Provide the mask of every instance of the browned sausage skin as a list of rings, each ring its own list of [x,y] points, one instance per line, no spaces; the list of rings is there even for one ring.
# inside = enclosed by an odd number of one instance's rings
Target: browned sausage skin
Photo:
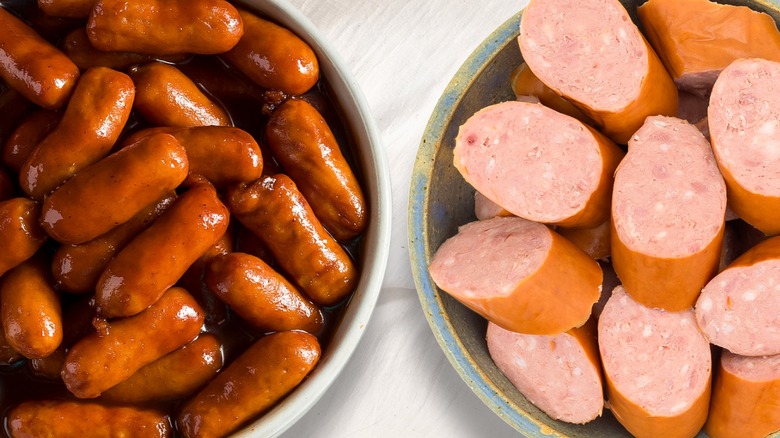
[[[159,200],[149,205],[123,224],[96,238],[82,244],[72,245],[61,245],[54,254],[52,261],[52,271],[56,284],[61,290],[73,293],[82,293],[93,292],[100,276],[112,257],[128,243],[134,237],[153,223],[176,199],[176,194],[172,192],[165,195]]]
[[[169,417],[165,414],[156,410],[128,407],[111,407],[92,402],[42,400],[40,401],[27,401],[13,408],[9,413],[7,419],[8,430],[12,438],[36,438],[57,436],[100,437],[118,436],[168,437],[173,435]]]
[[[34,257],[5,274],[0,289],[0,314],[8,343],[18,352],[29,358],[40,358],[48,356],[58,348],[63,338],[62,311],[58,292],[54,290],[50,272],[42,257]]]
[[[32,200],[19,197],[0,202],[0,248],[4,248],[0,253],[0,275],[23,262],[33,256],[48,238],[38,222],[40,215],[40,206]]]
[[[282,276],[257,257],[244,253],[234,252],[212,259],[206,269],[204,280],[210,291],[226,303],[235,313],[255,327],[267,331],[303,330],[316,335],[324,322],[320,309],[305,297]]]
[[[102,399],[127,403],[175,400],[197,391],[216,375],[223,364],[221,348],[221,342],[213,334],[201,334],[197,339],[140,369],[126,380],[111,388],[101,395]]]
[[[223,436],[234,431],[248,420],[266,410],[297,386],[315,366],[320,356],[320,347],[316,337],[305,332],[287,331],[266,336],[257,341],[222,372],[205,388],[183,406],[177,418],[177,425],[180,433],[187,438],[198,437],[203,438]]]
[[[319,77],[319,66],[315,53],[303,40],[287,29],[244,10],[239,10],[244,24],[245,33],[233,49],[221,56],[230,64],[263,88],[280,91],[292,95],[302,95],[315,85]]]
[[[237,128],[217,126],[199,126],[201,127],[180,128],[160,127],[141,130],[129,136],[125,141],[130,143],[151,134],[163,132],[173,135],[185,148],[190,167],[190,173],[201,175],[217,187],[221,188],[236,183],[252,181],[260,177],[263,170],[263,159],[260,147],[253,137],[245,131]]]
[[[87,18],[95,4],[97,0],[38,0],[37,2],[39,9],[43,11],[46,15],[56,17],[81,18]]]
[[[202,184],[188,190],[151,226],[138,235],[111,260],[96,285],[96,304],[99,315],[107,318],[134,315],[152,304],[185,273],[188,268],[226,232],[228,226],[229,212],[219,199],[213,186]]]
[[[167,134],[158,134],[145,138],[134,144],[122,149],[87,168],[66,182],[45,199],[41,215],[41,223],[45,231],[57,241],[67,244],[79,244],[91,240],[128,221],[139,212],[174,189],[186,178],[188,167],[186,152],[175,138]]]
[[[140,53],[159,55],[184,53],[215,54],[224,52],[234,47],[243,34],[242,18],[231,4],[222,0],[99,0],[92,10],[87,26],[88,37],[96,49],[107,51],[134,51]]]
[[[73,90],[79,75],[77,66],[61,52],[45,40],[31,28],[3,8],[0,8],[0,27],[3,31],[0,35],[0,78],[31,101],[45,108],[58,108],[64,104]]]
[[[108,154],[128,120],[135,94],[135,89],[131,79],[123,73],[107,68],[100,67],[89,70],[80,78],[61,120],[55,129],[41,141],[21,167],[19,181],[23,190],[34,199],[41,199],[79,171],[96,162]]]
[[[61,114],[57,112],[49,110],[38,110],[21,121],[6,142],[3,152],[3,163],[7,165],[10,169],[17,173],[19,172],[22,166],[34,149],[57,125],[61,118]]]
[[[324,227],[338,240],[347,240],[354,237],[363,231],[367,224],[368,216],[363,193],[330,128],[320,113],[308,102],[301,100],[288,100],[271,115],[265,131],[267,145],[284,170],[294,181],[309,203]]]
[[[158,62],[151,62],[133,69],[130,73],[137,89],[137,94],[134,107],[151,124],[159,126],[185,127],[196,126],[231,126],[232,123],[228,114],[200,90],[195,83],[174,66]]]
[[[175,287],[168,290],[157,302],[141,313],[132,317],[119,319],[108,322],[108,328],[102,333],[95,331],[89,334],[76,343],[68,353],[62,371],[62,378],[67,388],[78,398],[93,398],[126,379],[141,368],[188,343],[196,337],[200,330],[204,319],[203,311],[191,295],[184,289]]]
[[[231,189],[227,196],[227,202],[231,210],[240,221],[264,242],[277,261],[282,270],[286,272],[308,297],[318,304],[327,306],[336,304],[352,292],[357,281],[358,273],[348,255],[325,230],[315,216],[306,200],[288,176],[280,174],[273,176],[266,176],[248,185],[242,184]]]

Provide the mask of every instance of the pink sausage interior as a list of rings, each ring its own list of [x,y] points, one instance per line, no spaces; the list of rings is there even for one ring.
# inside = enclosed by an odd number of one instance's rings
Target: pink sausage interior
[[[713,140],[713,148],[721,166],[729,170],[737,182],[750,192],[780,197],[780,180],[777,176],[777,170],[780,166],[780,63],[758,59],[742,59],[734,62],[721,73],[713,88],[708,112],[710,133]]]
[[[566,219],[581,211],[598,186],[603,166],[599,147],[592,133],[579,121],[538,104],[511,101],[493,105],[478,111],[460,128],[456,143],[454,163],[466,180],[489,199],[515,215],[539,222],[552,223]]]
[[[723,368],[730,373],[746,380],[757,382],[780,381],[780,354],[769,356],[757,356],[753,357],[736,355],[728,351],[723,351],[721,358]]]
[[[723,347],[737,354],[752,355],[780,354],[780,260],[767,260],[750,266],[729,268],[721,272],[706,285],[697,301],[695,312],[698,324],[705,335],[713,344]]]
[[[619,238],[628,248],[656,257],[684,257],[700,251],[714,239],[724,223],[726,204],[726,188],[708,142],[694,126],[677,118],[657,116],[649,117],[629,142],[629,151],[617,169],[613,191],[612,218]]]
[[[468,298],[510,295],[516,288],[517,284],[540,267],[545,259],[552,243],[550,232],[546,226],[519,218],[511,217],[499,217],[491,219],[473,222],[460,227],[458,234],[444,242],[435,254],[429,268],[432,277],[440,288]]]
[[[554,336],[528,335],[511,332],[488,322],[487,343],[490,354],[497,366],[524,396],[552,418],[579,424],[592,420],[601,414],[603,406],[602,384],[599,373],[577,340],[567,333]]]
[[[619,111],[636,99],[648,69],[648,52],[643,38],[618,0],[545,0],[531,2],[523,14],[520,31],[519,44],[524,58],[535,75],[548,86],[570,97],[591,107],[609,111]]]
[[[617,286],[600,316],[598,327],[598,340],[605,373],[611,378],[619,392],[654,416],[676,416],[688,410],[707,387],[711,371],[711,356],[709,344],[699,331],[692,311],[672,312],[648,308],[637,303],[626,294],[622,286]]]

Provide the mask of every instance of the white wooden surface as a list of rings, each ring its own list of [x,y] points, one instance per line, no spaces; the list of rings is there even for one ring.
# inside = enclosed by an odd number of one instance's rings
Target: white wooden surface
[[[379,129],[393,180],[393,234],[389,263],[378,305],[360,345],[339,378],[314,408],[282,436],[286,438],[311,437],[409,437],[485,437],[496,438],[521,436],[481,402],[456,373],[437,344],[425,318],[414,288],[407,248],[407,208],[411,170],[423,131],[439,97],[456,71],[476,47],[496,28],[524,7],[528,0],[417,0],[288,0],[309,18],[335,47],[361,85]]]

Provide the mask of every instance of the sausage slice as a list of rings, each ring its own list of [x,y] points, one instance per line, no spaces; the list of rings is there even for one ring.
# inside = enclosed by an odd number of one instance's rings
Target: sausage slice
[[[650,117],[629,142],[629,152],[616,171],[612,207],[612,258],[615,271],[632,298],[647,306],[678,312],[692,306],[702,288],[716,273],[724,234],[726,201],[726,189],[708,142],[695,127],[680,119],[658,116]]]
[[[647,116],[657,114],[674,115],[677,108],[677,88],[655,53],[634,24],[622,4],[617,0],[532,0],[525,9],[521,21],[519,43],[525,61],[536,76],[549,87],[576,105],[600,127],[606,135],[619,143],[625,143],[642,124]]]
[[[763,241],[738,258],[706,285],[697,301],[695,310],[697,321],[702,331],[711,343],[725,348],[737,354],[751,356],[780,354],[780,236]]]
[[[473,222],[460,227],[458,234],[443,243],[433,257],[429,269],[434,282],[442,289],[470,308],[501,327],[518,333],[554,335],[582,325],[588,320],[593,304],[598,301],[601,292],[602,272],[597,262],[567,240],[541,224],[514,217],[498,217],[491,219]]]
[[[487,343],[491,358],[517,389],[532,403],[553,419],[579,424],[583,424],[592,420],[601,415],[604,404],[601,370],[596,338],[596,328],[594,324],[588,324],[554,336],[518,334],[504,329],[492,323],[488,323],[487,334]]]
[[[636,438],[665,437],[694,437],[704,424],[708,411],[712,365],[709,344],[697,328],[693,311],[671,312],[646,307],[633,300],[619,285],[614,290],[600,316],[598,324],[598,342],[607,385],[607,404],[620,423]]]
[[[572,117],[566,116],[539,104],[513,101],[493,105],[478,111],[460,127],[454,151],[454,164],[466,180],[484,195],[516,216],[540,222],[573,227],[596,227],[608,219],[613,171],[624,154],[614,143]]]
[[[780,62],[757,59],[741,59],[730,64],[719,76],[713,88],[708,109],[708,120],[713,151],[728,188],[729,206],[741,218],[768,235],[780,234],[780,179],[777,175],[777,170],[780,165],[780,140],[776,137],[780,131],[780,95],[777,91],[777,84],[780,79]]]

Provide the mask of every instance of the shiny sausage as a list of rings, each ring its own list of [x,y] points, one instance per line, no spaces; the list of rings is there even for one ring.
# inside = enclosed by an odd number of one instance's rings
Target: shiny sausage
[[[607,403],[618,421],[636,438],[668,437],[673,438],[688,438],[696,436],[706,420],[710,400],[712,368],[710,345],[698,329],[692,310],[673,312],[648,308],[633,300],[619,285],[614,289],[599,318],[598,325],[598,341],[607,387]]]
[[[331,238],[316,218],[306,200],[289,177],[281,174],[262,178],[248,185],[237,186],[228,193],[227,200],[230,209],[240,221],[264,242],[282,269],[305,294],[317,304],[328,306],[338,303],[352,292],[356,285],[358,273],[351,259],[341,246]]]
[[[318,362],[320,355],[320,347],[316,337],[305,332],[287,331],[266,336],[257,341],[195,396],[184,404],[177,418],[178,431],[186,438],[198,438],[220,437],[233,432],[246,421],[267,410],[299,384],[311,371]]]
[[[76,245],[61,245],[54,254],[52,261],[52,270],[56,284],[61,289],[68,292],[79,293],[93,292],[100,276],[105,268],[116,253],[120,250],[134,237],[149,226],[175,201],[176,197],[173,192],[165,195],[159,200],[146,207],[125,223],[90,241]]]
[[[637,8],[637,14],[643,26],[647,38],[679,88],[703,97],[707,97],[720,72],[732,62],[740,58],[761,58],[780,61],[780,33],[773,18],[767,14],[757,12],[746,6],[725,5],[706,0],[689,0],[682,2],[671,0],[651,0]]]
[[[201,334],[198,338],[190,343],[143,367],[127,379],[103,393],[101,398],[108,400],[125,403],[132,403],[175,400],[197,391],[213,378],[221,368],[223,363],[221,348],[221,342],[212,334]]]
[[[175,55],[170,55],[155,57],[151,55],[128,52],[108,52],[99,50],[94,48],[91,43],[84,27],[80,27],[72,31],[66,35],[60,44],[61,50],[83,71],[93,67],[106,67],[118,70],[123,70],[134,65],[152,61],[156,59],[164,60],[170,62],[180,62],[186,60],[190,55],[185,54]]]
[[[315,214],[325,228],[338,240],[343,241],[355,237],[365,229],[368,219],[368,214],[363,193],[333,134],[324,118],[312,105],[302,100],[288,100],[272,113],[266,126],[265,135],[267,145],[287,175],[295,181],[296,185],[306,198]]]
[[[41,10],[47,15],[55,17],[81,18],[85,18],[89,17],[90,13],[96,2],[96,0],[38,0],[37,3],[40,10]]]
[[[0,202],[0,248],[4,248],[0,253],[0,275],[17,266],[34,255],[45,242],[48,237],[39,224],[40,206],[32,200],[19,197]]]
[[[582,325],[589,319],[593,305],[600,298],[603,275],[598,263],[577,247],[542,224],[515,217],[497,217],[492,219],[477,221],[461,226],[457,234],[446,241],[436,250],[429,267],[430,274],[437,286],[482,316],[505,329],[523,334],[556,335]]]
[[[12,170],[18,174],[22,166],[34,149],[57,125],[61,118],[61,114],[50,110],[38,110],[22,120],[7,140],[3,152],[3,162]]]
[[[0,8],[0,27],[3,31],[0,35],[0,78],[31,101],[45,108],[58,108],[64,105],[72,92],[79,76],[79,71],[75,64],[60,51],[44,39],[22,21],[3,8]]]
[[[67,388],[78,398],[93,398],[128,378],[141,368],[192,341],[198,334],[203,323],[204,316],[202,310],[186,290],[174,287],[165,292],[159,300],[143,312],[131,317],[118,319],[107,322],[108,326],[103,333],[94,331],[83,338],[74,345],[67,354],[65,363],[62,370],[62,378]]]
[[[137,89],[134,107],[147,121],[154,125],[161,126],[182,127],[215,125],[220,126],[231,126],[232,123],[228,114],[200,90],[195,83],[174,66],[158,62],[151,62],[133,69],[130,73]]]
[[[177,187],[186,177],[188,170],[186,152],[176,139],[167,134],[158,134],[146,138],[114,153],[82,171],[66,182],[44,200],[41,216],[41,223],[45,231],[56,240],[65,244],[80,244],[91,240],[128,221],[139,212]]]
[[[248,254],[235,252],[214,258],[208,263],[205,273],[204,280],[210,291],[227,304],[235,313],[254,327],[266,331],[302,330],[316,335],[323,325],[323,317],[319,308],[306,298],[282,276],[260,259]]]
[[[86,167],[96,162],[108,154],[128,120],[132,107],[135,91],[132,81],[126,74],[111,69],[99,67],[89,70],[80,79],[58,126],[37,145],[20,169],[20,184],[23,190],[34,199],[40,200],[63,182]]]
[[[58,348],[63,338],[62,312],[59,293],[54,290],[50,272],[41,257],[34,257],[8,272],[3,277],[2,287],[0,287],[0,315],[8,343],[17,351],[28,358],[40,358],[48,356]]]
[[[87,24],[87,32],[94,47],[103,51],[135,52],[156,55],[177,54],[182,53],[215,54],[224,52],[234,47],[244,33],[242,18],[231,4],[223,0],[100,0],[95,4]]]
[[[525,102],[510,101],[488,106],[474,114],[460,128],[455,141],[454,165],[468,182],[489,199],[515,215],[529,220],[569,227],[592,228],[604,223],[609,216],[614,171],[624,154],[613,142],[576,119],[559,113],[542,105]]]
[[[713,151],[727,186],[729,207],[741,218],[768,235],[780,234],[780,181],[775,170],[780,166],[780,156],[774,152],[780,121],[780,97],[775,86],[780,78],[780,62],[758,59],[742,59],[733,62],[721,72],[713,88],[708,109],[708,123]]]
[[[319,65],[315,54],[309,45],[288,29],[261,18],[248,11],[239,10],[244,24],[244,35],[233,49],[221,55],[227,62],[262,87],[292,95],[300,95],[305,93],[315,85],[319,78]]]
[[[127,138],[126,142],[131,142],[154,133],[164,132],[173,135],[186,150],[190,174],[200,174],[217,187],[221,188],[236,183],[252,181],[260,177],[263,169],[263,160],[260,148],[252,136],[245,131],[237,128],[217,126],[204,126],[187,128],[171,128],[163,127],[146,129],[135,133]]]
[[[156,410],[128,407],[108,406],[93,402],[45,400],[30,400],[16,406],[8,413],[7,420],[8,430],[12,438],[34,438],[62,436],[89,438],[122,437],[141,436],[151,438],[157,437],[161,438],[173,435],[169,417],[165,414]]]
[[[625,289],[632,298],[646,306],[678,311],[690,308],[695,302],[702,288],[716,274],[725,230],[726,187],[708,142],[694,126],[683,120],[670,117],[654,116],[649,118],[629,143],[628,153],[616,171],[612,202],[611,249],[613,266]]]
[[[604,400],[601,367],[596,338],[596,327],[592,319],[587,324],[555,336],[535,335],[525,335],[506,330],[495,324],[488,322],[486,341],[490,356],[500,370],[527,399],[553,419],[578,424],[584,424],[601,416],[604,405]]]
[[[134,315],[152,304],[185,273],[187,269],[225,233],[228,226],[229,212],[219,199],[214,188],[207,185],[199,185],[188,190],[149,227],[138,235],[111,260],[99,279],[96,289],[96,304],[99,315],[107,318]]]
[[[543,83],[574,104],[586,115],[596,122],[601,131],[617,143],[625,144],[649,115],[663,115],[672,116],[676,113],[678,96],[676,86],[653,50],[633,22],[623,5],[617,0],[600,1],[595,5],[591,2],[571,2],[567,0],[531,0],[521,18],[519,43],[523,58],[533,72]]]
[[[13,348],[8,342],[1,324],[0,325],[0,365],[10,365],[15,363],[24,358],[22,355],[15,350]]]

